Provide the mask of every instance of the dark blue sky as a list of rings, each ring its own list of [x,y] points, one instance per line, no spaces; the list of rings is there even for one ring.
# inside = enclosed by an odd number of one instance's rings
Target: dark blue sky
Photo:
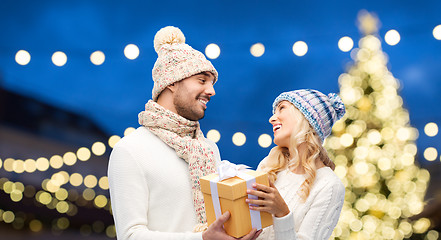
[[[396,29],[401,35],[401,40],[396,46],[388,46],[382,39],[383,50],[389,57],[388,67],[401,84],[400,94],[403,98],[405,107],[410,111],[411,124],[420,130],[418,145],[420,154],[428,146],[435,146],[441,152],[440,137],[428,138],[423,131],[424,125],[429,122],[441,123],[441,106],[439,99],[441,88],[441,42],[432,36],[432,29],[441,23],[441,2],[436,0],[424,1],[340,1],[230,1],[71,1],[0,1],[0,77],[2,86],[12,91],[35,98],[54,106],[89,117],[109,134],[121,135],[126,127],[137,127],[137,115],[151,95],[152,85],[151,72],[156,56],[153,46],[153,36],[162,26],[173,25],[179,27],[184,33],[189,44],[202,52],[209,43],[217,43],[221,49],[220,57],[212,61],[221,76],[216,86],[217,94],[209,104],[206,116],[201,122],[204,133],[213,128],[219,130],[222,136],[219,144],[224,158],[237,162],[249,162],[253,167],[270,149],[262,149],[257,144],[257,137],[263,133],[273,133],[267,121],[271,112],[271,103],[280,92],[300,88],[314,88],[324,92],[339,92],[337,78],[351,61],[350,54],[338,50],[337,43],[342,36],[350,36],[356,44],[361,37],[355,22],[361,8],[376,13],[382,23],[379,34],[382,38],[389,29]],[[299,40],[305,41],[310,49],[304,57],[296,57],[291,50],[293,43]],[[129,61],[123,54],[124,47],[132,42],[140,48],[139,58]],[[31,54],[31,62],[23,67],[14,61],[16,52],[22,48]],[[64,51],[68,58],[66,65],[58,67],[51,63],[51,56],[56,51]],[[264,43],[266,49],[263,57],[255,58],[249,52],[250,46],[258,42]],[[231,136],[238,131],[245,133],[248,140],[243,147],[236,147],[231,142]],[[106,59],[103,65],[95,66],[89,60],[90,54],[97,50],[104,52]]]

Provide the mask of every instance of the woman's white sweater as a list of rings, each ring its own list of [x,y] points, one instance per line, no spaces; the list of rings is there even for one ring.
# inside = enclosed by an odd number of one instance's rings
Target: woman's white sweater
[[[339,219],[344,200],[345,188],[341,181],[329,167],[323,167],[317,170],[315,182],[313,184],[309,195],[305,202],[302,201],[297,192],[305,179],[304,175],[295,174],[286,169],[278,173],[275,185],[288,206],[290,210],[289,214],[281,218],[273,217],[274,225],[264,229],[258,239],[263,239],[268,240],[272,239],[281,240],[299,239],[306,240],[316,240],[329,239]]]

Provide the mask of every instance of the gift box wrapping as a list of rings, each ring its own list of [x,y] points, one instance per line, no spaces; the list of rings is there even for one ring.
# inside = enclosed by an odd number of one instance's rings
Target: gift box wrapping
[[[217,182],[217,187],[221,212],[222,214],[227,211],[229,211],[231,215],[228,221],[223,225],[228,235],[238,238],[247,234],[253,229],[249,205],[245,200],[249,195],[246,193],[247,187],[246,181],[236,176]],[[212,197],[210,181],[218,178],[218,174],[210,174],[212,175],[205,176],[200,179],[201,188],[204,199],[208,225],[211,225],[216,220],[216,216]],[[255,178],[255,182],[264,185],[269,186],[268,175],[263,172],[249,170],[243,173],[250,175]],[[271,213],[255,211],[260,215],[261,228],[264,228],[273,224],[272,216]]]

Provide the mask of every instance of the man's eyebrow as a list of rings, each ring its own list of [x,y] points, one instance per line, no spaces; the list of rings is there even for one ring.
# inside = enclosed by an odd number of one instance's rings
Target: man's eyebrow
[[[203,75],[209,77],[211,77],[211,74],[207,72],[202,72],[196,75]]]

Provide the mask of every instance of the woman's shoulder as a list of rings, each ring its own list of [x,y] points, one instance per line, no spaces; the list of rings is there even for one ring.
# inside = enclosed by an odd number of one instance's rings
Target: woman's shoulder
[[[344,185],[341,180],[334,172],[331,168],[327,167],[324,167],[317,169],[316,176],[316,184],[325,187],[335,186],[336,189],[340,191],[345,189]]]
[[[259,171],[263,171],[262,167],[266,165],[268,158],[268,156],[266,156],[266,157],[262,159],[258,165],[257,170]]]

